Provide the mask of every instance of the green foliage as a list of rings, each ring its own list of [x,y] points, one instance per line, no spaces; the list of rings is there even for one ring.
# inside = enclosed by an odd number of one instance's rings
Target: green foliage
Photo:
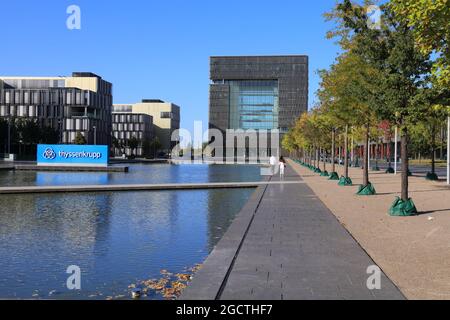
[[[8,135],[8,121],[4,119],[0,118],[0,145],[1,145],[5,142],[6,142]]]
[[[138,148],[140,141],[134,136],[131,137],[131,138],[127,140],[127,145],[131,150],[132,154],[134,154],[135,149]]]
[[[59,130],[57,130],[49,126],[45,126],[40,128],[40,143],[49,144],[55,144],[59,143],[60,135]]]
[[[159,140],[158,137],[156,137],[152,140],[148,139],[144,139],[144,140],[142,143],[143,152],[146,157],[156,157],[157,153],[162,147],[162,145]]]
[[[412,29],[416,46],[420,49],[423,54],[437,53],[437,58],[433,67],[433,73],[436,84],[442,88],[448,88],[450,85],[450,0],[391,0],[388,6],[396,15],[398,19]]]
[[[85,137],[79,132],[78,132],[73,142],[74,144],[79,145],[86,145],[87,143],[87,141]]]
[[[41,132],[40,127],[36,120],[20,120],[17,124],[19,132],[20,130],[21,139],[24,144],[29,145],[36,144],[40,142],[40,138]]]

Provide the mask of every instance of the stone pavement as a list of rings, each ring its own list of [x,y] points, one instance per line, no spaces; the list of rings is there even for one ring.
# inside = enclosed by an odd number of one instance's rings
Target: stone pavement
[[[367,268],[375,263],[318,198],[306,184],[279,184],[260,186],[247,204],[238,215],[227,232],[205,262],[203,269],[199,271],[180,299],[194,300],[207,299],[269,300],[338,299],[404,299],[403,295],[383,273],[381,277],[381,290],[368,290],[367,285]],[[300,176],[288,165],[285,181],[301,181]],[[278,181],[279,177],[273,177],[271,181]]]

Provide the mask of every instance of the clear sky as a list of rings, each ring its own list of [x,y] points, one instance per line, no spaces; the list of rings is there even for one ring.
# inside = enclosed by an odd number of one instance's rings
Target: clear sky
[[[188,0],[115,0],[111,1],[103,0],[15,0],[2,2],[0,9],[0,25],[2,32],[2,43],[0,53],[0,75],[25,76],[47,76],[70,75],[72,71],[90,71],[98,74],[114,84],[114,103],[133,103],[145,98],[157,98],[175,103],[181,106],[182,127],[192,130],[194,120],[201,120],[207,125],[208,115],[209,55],[269,55],[304,54],[310,57],[310,86],[309,106],[313,104],[319,80],[316,70],[329,67],[339,51],[333,42],[325,38],[325,34],[331,27],[330,23],[326,23],[322,15],[334,5],[335,0],[281,0],[277,1],[257,0],[226,0],[222,1]],[[81,8],[81,30],[70,30],[66,28],[67,7],[74,4]]]

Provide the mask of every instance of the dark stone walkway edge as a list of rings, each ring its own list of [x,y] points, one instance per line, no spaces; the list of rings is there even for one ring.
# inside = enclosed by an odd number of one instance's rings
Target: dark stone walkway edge
[[[255,217],[257,211],[260,205],[266,191],[268,187],[266,184],[256,207],[254,210],[253,214],[249,223],[246,229],[235,255],[233,258],[232,262],[229,267],[227,273],[216,297],[216,300],[220,300],[221,296],[226,285],[230,274],[235,264],[236,259],[239,254],[246,237]]]
[[[226,285],[228,277],[232,271],[234,263],[245,240],[246,235],[254,218],[268,185],[261,185],[255,191],[236,217],[222,238],[205,261],[202,269],[193,277],[195,278],[184,291],[179,300],[219,300]]]

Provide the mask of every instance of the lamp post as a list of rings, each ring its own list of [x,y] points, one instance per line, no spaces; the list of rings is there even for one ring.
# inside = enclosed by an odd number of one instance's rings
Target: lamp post
[[[97,145],[97,131],[96,128],[97,130],[96,126],[93,126],[94,134],[94,145]]]
[[[62,144],[63,144],[63,121],[61,117],[58,121],[59,129],[59,143]]]
[[[8,156],[10,156],[11,152],[11,131],[10,133],[11,129],[11,118],[9,115],[8,120]]]
[[[395,153],[394,157],[395,157],[394,161],[394,165],[395,175],[397,175],[397,162],[398,146],[398,128],[396,125],[395,130]]]
[[[351,161],[353,167],[354,165],[354,138],[352,134],[351,143]]]
[[[447,132],[447,184],[450,185],[450,117],[448,117]]]

